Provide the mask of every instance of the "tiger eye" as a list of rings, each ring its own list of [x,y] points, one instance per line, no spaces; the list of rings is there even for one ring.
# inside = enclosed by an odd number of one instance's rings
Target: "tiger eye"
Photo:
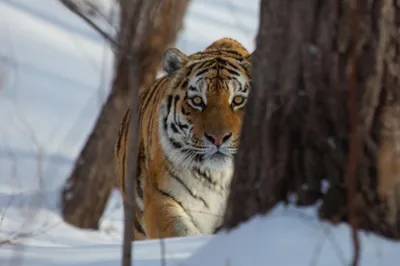
[[[195,105],[201,105],[203,102],[202,98],[200,96],[196,96],[192,98],[191,99],[192,103]]]
[[[235,105],[239,105],[243,103],[244,101],[244,97],[240,96],[235,96],[233,100],[233,102]]]

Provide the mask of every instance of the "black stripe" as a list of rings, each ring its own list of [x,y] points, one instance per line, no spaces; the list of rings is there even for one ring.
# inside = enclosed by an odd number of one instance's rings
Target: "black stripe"
[[[141,184],[141,173],[142,171],[141,166],[142,166],[145,159],[144,151],[144,147],[142,142],[141,141],[139,148],[139,154],[137,170],[136,185],[136,190],[137,196],[141,199],[143,199],[143,190]]]
[[[226,65],[221,66],[220,64],[220,69],[223,69],[229,72],[231,75],[240,76],[240,72],[237,71],[240,71],[236,66],[232,65],[229,63]]]
[[[246,84],[241,88],[243,88],[242,92],[245,93],[247,93],[249,90],[249,86],[250,85]]]
[[[174,133],[176,134],[180,132],[176,125],[173,123],[170,124],[170,125],[173,132]]]
[[[141,101],[141,105],[145,107],[145,108],[147,107],[150,100],[153,99],[159,90],[160,86],[161,88],[163,84],[159,84],[165,81],[167,81],[167,77],[163,77],[155,81],[155,83],[151,86],[149,90],[145,90],[142,97],[144,98]]]
[[[203,202],[204,205],[208,208],[209,208],[209,206],[205,200],[201,197],[196,195],[183,181],[183,180],[178,177],[178,176],[173,173],[168,169],[168,174],[173,178],[179,182],[189,193],[192,197]]]
[[[118,134],[116,146],[116,149],[119,151],[121,147],[122,143],[122,137],[124,133],[124,127],[127,122],[126,122],[130,116],[130,109],[128,108],[125,113],[123,117],[121,122],[120,127]]]
[[[241,54],[235,50],[225,50],[223,51],[229,54],[234,57],[243,57],[242,54]]]
[[[200,177],[202,179],[213,185],[217,185],[217,183],[211,179],[211,177],[206,173],[201,171],[199,168],[195,167],[194,170]],[[196,176],[195,174],[194,176]]]
[[[208,68],[214,64],[216,63],[212,60],[209,60],[205,61],[205,62],[203,66],[204,67]]]
[[[189,86],[188,90],[191,91],[197,91],[197,88],[193,86]]]
[[[182,83],[181,82],[181,87],[185,90],[187,88],[188,84],[188,80],[186,77]]]
[[[213,64],[215,64],[216,63],[212,60],[208,60],[201,63],[201,64],[197,66],[196,71],[197,71],[195,77],[197,77],[208,71]]]
[[[166,116],[163,120],[163,128],[166,133],[168,128],[167,118]]]
[[[171,124],[171,128],[174,132],[175,133],[180,133],[185,134],[184,129],[187,129],[188,127],[188,126],[183,124],[179,122],[177,118],[178,108],[178,102],[180,98],[177,94],[174,99],[174,108],[173,112],[174,122],[176,124]]]
[[[200,70],[196,73],[195,77],[196,77],[200,76],[206,72],[209,71],[209,68],[205,68],[205,69]]]
[[[175,124],[178,124],[179,123],[177,117],[177,113],[178,109],[177,111],[178,107],[177,109],[178,106],[177,106],[180,99],[179,95],[177,95],[174,97],[174,101],[173,103],[174,107],[173,112],[173,116]]]
[[[182,131],[189,128],[189,126],[185,124],[178,123],[177,126],[178,124],[178,126]]]
[[[119,149],[123,148],[122,154],[122,158],[120,158],[122,164],[121,175],[121,185],[122,193],[125,194],[125,190],[126,166],[127,147],[122,148],[122,143],[127,143],[127,139],[129,127],[129,121],[130,113],[129,108],[128,110],[125,114],[122,120],[120,131],[119,138],[117,146],[119,147],[118,152],[119,154]]]
[[[234,70],[227,68],[223,68],[229,72],[229,74],[237,76],[240,76],[240,73]]]
[[[172,95],[168,95],[167,100],[167,114],[169,114],[171,110],[173,97]]]
[[[175,198],[175,197],[170,194],[169,193],[157,188],[157,191],[162,194],[162,195],[167,197],[171,199],[177,203],[178,203],[178,204],[181,208],[185,210],[185,209],[181,202]]]
[[[143,199],[143,190],[141,186],[140,177],[141,176],[137,176],[136,184],[136,188],[137,196],[141,199]]]
[[[188,68],[188,70],[186,76],[189,77],[196,66],[194,63],[192,66],[191,64]]]
[[[137,218],[136,218],[134,222],[134,225],[137,231],[142,234],[146,236],[146,234],[144,230],[139,222]]]
[[[207,61],[203,61],[201,64],[197,65],[197,69],[208,68],[209,68],[212,63],[213,65],[213,62],[209,60],[205,60]]]
[[[124,153],[123,151],[123,155],[121,159],[122,163],[121,176],[122,174],[121,181],[121,187],[123,195],[124,195],[126,190],[125,186],[126,170],[126,156],[127,152],[126,149]]]
[[[184,207],[182,203],[173,196],[167,192],[164,191],[158,188],[157,187],[157,191],[164,196],[169,198],[177,203],[188,215],[189,216],[192,223],[195,227],[199,228],[195,222],[194,221],[192,216]]]
[[[240,64],[237,64],[237,62],[233,63],[220,57],[217,57],[215,60],[219,63],[220,67],[226,68],[239,69]]]
[[[204,60],[204,61],[196,63],[191,66],[194,67],[190,70],[193,70],[190,72],[197,72],[199,69],[208,68],[209,66],[210,61],[208,60]]]
[[[200,162],[204,161],[204,155],[200,154],[195,154],[194,159],[195,161]]]
[[[183,147],[181,143],[178,142],[171,138],[169,138],[169,140],[174,148],[177,149],[179,149]]]
[[[237,89],[237,92],[243,92],[243,85],[239,82],[237,82],[239,86],[239,89]]]
[[[223,59],[224,58],[218,57],[216,57],[215,60],[220,64],[224,66],[227,66],[228,65],[228,61]]]

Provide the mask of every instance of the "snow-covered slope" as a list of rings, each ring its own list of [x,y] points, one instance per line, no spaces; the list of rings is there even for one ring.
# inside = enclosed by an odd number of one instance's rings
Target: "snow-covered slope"
[[[0,265],[5,265],[15,258],[22,265],[42,266],[53,265],[118,265],[121,253],[122,225],[121,199],[118,192],[114,191],[101,222],[100,231],[80,230],[63,222],[57,209],[59,190],[71,169],[72,165],[93,125],[100,107],[108,92],[113,60],[111,51],[99,35],[55,0],[0,0],[0,214],[0,241],[9,239],[12,243],[0,246]],[[314,265],[345,265],[351,255],[349,232],[347,226],[333,227],[317,221],[313,209],[285,209],[280,206],[271,214],[264,218],[258,217],[229,234],[223,233],[219,235],[170,239],[164,240],[166,265]],[[177,46],[188,54],[202,49],[220,37],[229,36],[241,41],[249,50],[253,51],[258,22],[258,0],[192,0],[185,21],[185,27],[178,40]],[[400,258],[399,245],[373,236],[363,236],[363,250],[362,265],[391,265]],[[135,266],[148,266],[159,265],[162,256],[161,241],[155,240],[134,243]],[[113,0],[101,0],[104,8],[110,7]]]
[[[328,266],[351,265],[353,253],[353,246],[350,227],[346,225],[342,225],[335,227],[329,224],[320,222],[315,215],[315,208],[307,208],[301,209],[290,207],[277,206],[265,217],[258,216],[229,233],[224,232],[210,239],[207,243],[184,262],[184,266],[221,265],[237,266],[254,265],[283,265],[287,266],[300,265],[304,266],[313,265]],[[395,243],[368,233],[360,233],[361,247],[360,266],[367,266],[392,266],[397,265],[400,258],[400,243]]]

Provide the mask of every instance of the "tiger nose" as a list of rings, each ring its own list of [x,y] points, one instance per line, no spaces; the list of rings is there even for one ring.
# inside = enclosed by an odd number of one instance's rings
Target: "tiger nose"
[[[232,132],[224,132],[222,133],[204,133],[205,138],[218,147],[220,146],[224,143],[229,140],[232,135]]]

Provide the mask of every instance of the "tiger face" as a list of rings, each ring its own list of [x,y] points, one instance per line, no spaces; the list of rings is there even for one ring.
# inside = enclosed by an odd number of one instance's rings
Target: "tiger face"
[[[250,58],[227,51],[223,53],[210,52],[207,56],[207,52],[191,56],[187,56],[177,49],[173,48],[166,51],[164,58],[164,68],[170,78],[167,96],[161,106],[159,120],[159,130],[161,143],[165,153],[172,162],[184,168],[203,167],[216,170],[222,170],[233,165],[233,159],[238,147],[243,113],[251,86],[250,73]]]

